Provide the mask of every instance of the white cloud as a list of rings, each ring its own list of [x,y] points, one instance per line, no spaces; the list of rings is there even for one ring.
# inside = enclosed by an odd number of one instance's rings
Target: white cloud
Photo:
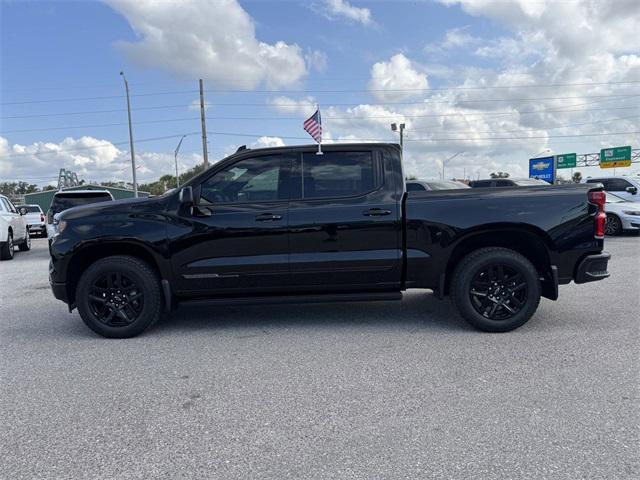
[[[263,82],[274,88],[294,85],[307,74],[305,59],[299,46],[281,41],[271,44],[256,39],[254,22],[236,0],[219,0],[208,2],[193,0],[184,0],[180,2],[159,2],[152,0],[106,0],[113,8],[124,16],[140,39],[132,42],[119,42],[118,46],[140,65],[158,67],[188,78],[204,78],[217,86],[253,89]]]
[[[418,72],[407,57],[401,53],[391,56],[388,62],[379,62],[374,64],[371,70],[371,78],[369,84],[369,88],[372,94],[380,100],[400,100],[412,97],[423,93],[419,89],[425,89],[429,86],[426,74]]]
[[[256,141],[251,144],[251,148],[279,147],[285,146],[285,142],[281,138],[277,137],[265,136],[260,136]]]
[[[318,50],[312,50],[305,53],[305,58],[309,70],[313,69],[319,72],[323,72],[326,71],[328,63],[328,59],[327,55],[323,52]]]
[[[371,12],[368,8],[360,7],[355,7],[346,0],[326,0],[320,5],[317,4],[313,6],[314,10],[330,19],[334,19],[341,18],[353,22],[361,23],[363,25],[372,25],[373,23]]]
[[[467,32],[467,27],[461,27],[457,28],[454,28],[447,31],[444,38],[441,42],[425,46],[425,52],[430,53],[443,53],[448,50],[465,47],[478,41],[478,37],[475,37]]]
[[[76,172],[80,178],[90,181],[124,180],[131,181],[131,164],[129,152],[119,148],[107,140],[86,136],[76,138],[68,137],[58,143],[38,141],[28,145],[16,144],[10,145],[6,138],[0,136],[0,177],[10,179],[21,179],[42,185],[55,183],[61,167]],[[139,151],[136,155],[138,181],[157,180],[161,175],[174,172],[174,158],[172,153]],[[183,171],[202,161],[201,156],[196,154],[181,155],[178,168]]]
[[[300,99],[295,99],[285,96],[277,96],[268,100],[268,103],[278,111],[278,112],[292,114],[299,114],[303,116],[308,116],[314,113],[316,109],[316,102],[315,98],[311,96],[307,96]]]

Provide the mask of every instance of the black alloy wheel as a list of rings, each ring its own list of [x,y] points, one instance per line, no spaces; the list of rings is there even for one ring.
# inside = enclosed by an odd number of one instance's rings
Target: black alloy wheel
[[[89,306],[94,316],[101,322],[110,327],[120,327],[132,324],[141,314],[144,304],[144,295],[140,286],[128,276],[120,272],[115,271],[106,273],[96,278],[91,287],[89,295]]]
[[[449,290],[452,301],[464,319],[478,329],[490,332],[507,332],[519,327],[528,321],[536,311],[541,297],[540,275],[530,260],[518,252],[502,247],[486,247],[473,251],[465,256],[454,269]]]
[[[116,255],[98,260],[89,266],[78,281],[75,298],[78,310],[84,323],[96,333],[109,338],[129,338],[139,334],[159,320],[163,311],[163,296],[157,272],[146,262],[137,257]]]
[[[518,314],[526,303],[528,290],[527,285],[522,273],[512,266],[499,263],[493,263],[479,269],[472,280],[469,295],[470,301],[476,311],[484,317],[491,320],[507,320]]]

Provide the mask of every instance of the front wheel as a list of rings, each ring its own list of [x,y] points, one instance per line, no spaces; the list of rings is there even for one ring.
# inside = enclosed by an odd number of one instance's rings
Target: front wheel
[[[0,249],[0,260],[9,260],[13,259],[14,255],[14,251],[13,236],[11,231],[9,231],[7,236],[7,240],[4,244]]]
[[[160,318],[162,310],[162,296],[158,276],[146,263],[134,257],[126,256],[110,256],[97,261],[86,270],[79,281],[76,293],[76,301],[80,315],[85,324],[96,333],[109,338],[129,338],[137,335],[152,325]]]
[[[454,271],[450,288],[452,301],[466,321],[480,330],[491,332],[503,332],[510,331],[521,326],[528,321],[535,312],[540,301],[541,289],[538,273],[529,260],[515,251],[498,247],[478,249],[464,257]]]

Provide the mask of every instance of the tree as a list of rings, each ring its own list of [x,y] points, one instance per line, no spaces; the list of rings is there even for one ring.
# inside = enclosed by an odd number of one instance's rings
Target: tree
[[[507,178],[511,175],[509,173],[505,172],[497,171],[499,172],[494,172],[490,173],[490,177],[493,178]]]
[[[412,174],[411,175],[407,175],[405,178],[406,181],[415,180],[417,180],[417,176]]]
[[[580,183],[582,179],[582,175],[581,172],[577,171],[573,173],[572,180],[575,183]]]
[[[0,193],[7,196],[22,195],[39,191],[39,190],[36,184],[30,184],[27,182],[21,181],[16,182],[0,182]]]

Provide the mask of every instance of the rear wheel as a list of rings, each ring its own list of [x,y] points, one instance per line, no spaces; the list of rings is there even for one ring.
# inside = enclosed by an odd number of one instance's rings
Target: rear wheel
[[[22,251],[29,251],[31,248],[31,240],[29,230],[27,229],[25,233],[25,238],[22,243],[19,244],[19,250]]]
[[[88,268],[79,280],[76,296],[76,301],[80,315],[85,324],[95,332],[109,338],[129,338],[137,335],[152,325],[160,318],[162,311],[162,296],[157,275],[146,263],[136,258],[127,256],[112,256],[97,261]]]
[[[617,215],[611,214],[607,214],[606,218],[605,227],[605,234],[610,236],[614,236],[619,235],[622,231],[622,225],[621,221]]]
[[[493,247],[476,250],[463,258],[454,272],[450,290],[452,301],[465,320],[478,329],[490,332],[506,332],[519,327],[529,320],[538,307],[541,294],[540,282],[537,271],[528,259],[516,252],[505,248]]]
[[[0,260],[9,260],[13,259],[14,253],[14,248],[12,232],[10,230],[8,233],[7,240],[1,248],[0,251]]]

